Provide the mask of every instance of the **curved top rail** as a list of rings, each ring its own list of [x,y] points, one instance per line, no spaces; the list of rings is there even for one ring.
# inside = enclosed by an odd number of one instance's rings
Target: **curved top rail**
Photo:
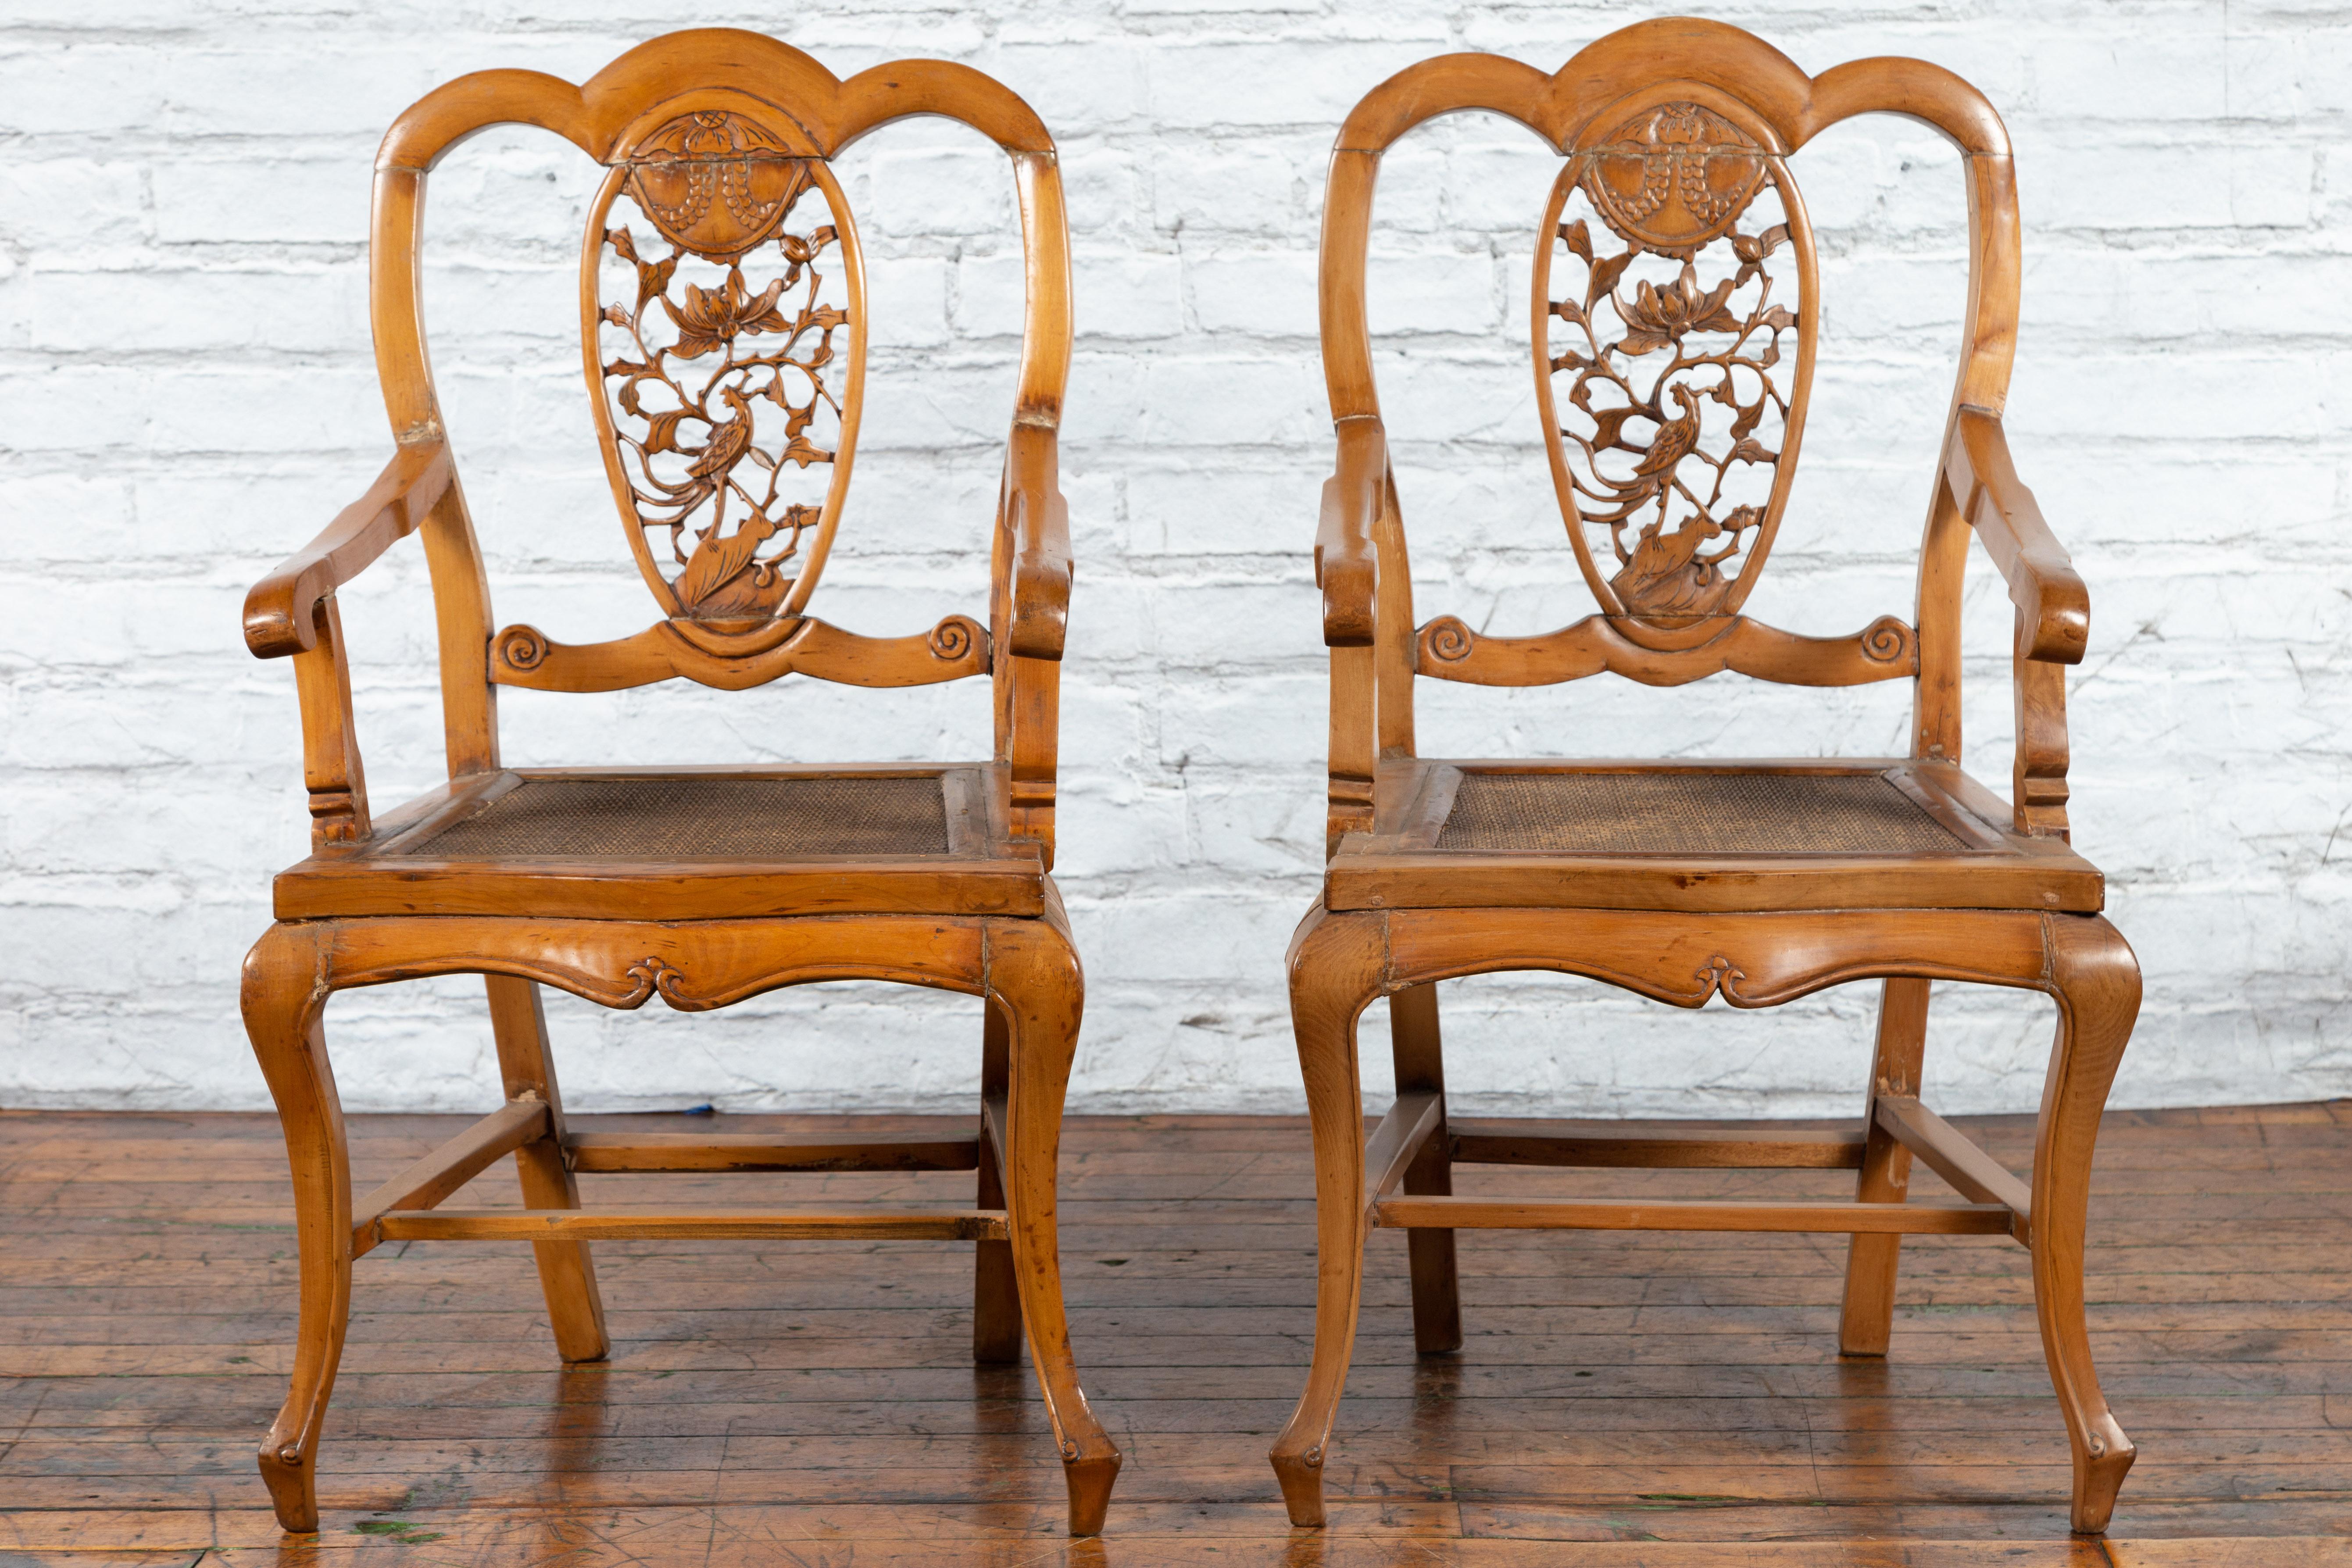
[[[1371,203],[1380,156],[1404,133],[1433,118],[1471,110],[1494,112],[1525,125],[1566,157],[1615,123],[1605,112],[1630,95],[1667,83],[1694,83],[1738,99],[1780,143],[1771,153],[1793,153],[1831,125],[1866,112],[1895,112],[1930,125],[1948,138],[1970,162],[1971,273],[1968,336],[1956,401],[1998,410],[2005,398],[2018,307],[2018,225],[2009,136],[1989,100],[1956,74],[1925,61],[1893,57],[1853,60],[1811,78],[1776,48],[1744,29],[1707,20],[1668,17],[1631,26],[1593,42],[1550,75],[1496,54],[1454,54],[1415,64],[1374,89],[1350,111],[1335,144],[1325,219],[1320,283],[1325,366],[1334,420],[1379,416],[1363,296]]]
[[[1380,154],[1411,129],[1443,114],[1484,110],[1518,121],[1566,154],[1601,110],[1639,88],[1666,81],[1697,82],[1734,94],[1780,134],[1781,153],[1793,153],[1824,129],[1857,112],[1898,112],[1934,125],[1970,155],[2006,156],[2011,150],[2000,119],[1982,94],[1950,71],[1923,61],[1889,56],[1850,62],[1812,79],[1770,44],[1734,26],[1679,16],[1636,24],[1593,42],[1549,76],[1505,56],[1468,53],[1438,57],[1409,67],[1367,94],[1346,120],[1334,150]]]
[[[990,137],[1009,153],[1052,154],[1055,145],[1038,116],[1014,93],[982,72],[950,61],[914,59],[874,67],[844,82],[807,53],[772,37],[740,28],[706,28],[677,32],[637,46],[578,86],[543,73],[509,68],[474,72],[436,88],[397,118],[380,148],[377,167],[429,172],[448,150],[478,131],[507,123],[535,124],[564,137],[601,162],[611,162],[627,132],[651,110],[692,92],[739,92],[782,110],[808,140],[802,152],[830,158],[873,129],[899,119],[929,114],[957,120]]]

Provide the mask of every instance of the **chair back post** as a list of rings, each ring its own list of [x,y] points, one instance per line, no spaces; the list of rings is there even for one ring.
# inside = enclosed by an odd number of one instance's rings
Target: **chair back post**
[[[442,156],[460,141],[497,124],[525,121],[555,130],[595,155],[576,128],[578,89],[554,77],[516,69],[470,73],[431,92],[394,121],[378,151],[370,234],[370,315],[380,384],[395,442],[403,447],[446,439],[422,318],[422,247],[426,181]],[[493,623],[487,571],[454,466],[446,489],[419,526],[434,595],[448,773],[455,779],[500,766],[496,688],[490,679],[488,656]]]
[[[2003,124],[1991,104],[1974,87],[1945,69],[1914,59],[1882,58],[1850,62],[1827,71],[1813,83],[1805,138],[1855,114],[1890,111],[1936,128],[1961,153],[1969,214],[1969,279],[1961,354],[1941,450],[1950,451],[1964,408],[1999,416],[2004,409],[2015,353],[2021,282],[2021,235],[2012,151]],[[1939,458],[1923,531],[1916,610],[1919,668],[1915,686],[1913,756],[1958,763],[1963,756],[1960,710],[1960,604],[1970,528]],[[2020,703],[2027,679],[2021,661]]]
[[[1059,653],[1069,585],[1066,512],[1057,486],[1058,428],[1075,338],[1066,216],[1056,156],[1040,124],[1034,132],[1044,148],[1009,143],[1024,244],[1025,306],[1017,404],[1008,443],[1006,475],[992,541],[991,658],[995,754],[1007,777],[1009,818],[1014,834],[1037,844],[1048,869],[1054,863],[1057,777]],[[1029,591],[1019,566],[1038,557],[1034,547],[1061,552],[1061,581]],[[1033,636],[1024,610],[1044,611],[1043,637]],[[1024,591],[1039,592],[1059,605],[1024,605]]]

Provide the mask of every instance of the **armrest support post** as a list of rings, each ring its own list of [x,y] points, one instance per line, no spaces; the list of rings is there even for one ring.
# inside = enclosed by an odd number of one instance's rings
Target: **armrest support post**
[[[2069,839],[2067,773],[2070,758],[2063,666],[2027,655],[2028,623],[2021,609],[2017,617],[2018,651],[2014,661],[2015,742],[2012,773],[2013,827],[2021,835]]]
[[[1058,489],[1057,437],[1053,425],[1024,420],[1015,422],[1009,445],[996,549],[1002,608],[994,632],[993,667],[997,710],[999,754],[1010,773],[1010,826],[1015,835],[1040,843],[1048,870],[1052,868],[1057,766],[1058,688],[1074,571],[1066,502]]]
[[[355,730],[349,670],[336,600],[331,591],[311,607],[310,644],[292,656],[303,731],[305,781],[308,791],[313,853],[366,839],[372,829],[362,758]]]
[[[258,658],[292,657],[300,711],[313,853],[366,839],[372,828],[336,591],[422,523],[451,487],[453,473],[446,443],[432,437],[402,446],[362,497],[340,513],[311,542],[252,587],[245,603],[244,624],[248,648]]]
[[[2016,610],[2014,644],[2015,750],[2012,773],[2014,831],[2030,837],[2068,837],[2066,774],[2071,756],[2065,712],[2064,666],[2081,662],[2088,643],[2087,588],[2045,522],[2032,492],[2019,480],[2000,419],[1987,411],[1964,405],[1956,414],[1944,460],[1944,480],[1953,501],[1986,548],[2003,577]]]

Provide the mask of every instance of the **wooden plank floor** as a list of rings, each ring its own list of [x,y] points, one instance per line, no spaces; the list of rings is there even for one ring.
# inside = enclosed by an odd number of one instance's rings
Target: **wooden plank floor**
[[[1401,1234],[1375,1236],[1356,1370],[1339,1417],[1330,1530],[1291,1532],[1263,1454],[1299,1389],[1309,1344],[1313,1236],[1304,1123],[1245,1118],[1076,1119],[1066,1135],[1062,1216],[1074,1334],[1089,1393],[1129,1458],[1101,1542],[1063,1540],[1061,1479],[1028,1371],[969,1364],[969,1247],[951,1244],[601,1244],[597,1254],[615,1346],[608,1366],[565,1372],[556,1363],[526,1247],[507,1244],[393,1243],[357,1264],[353,1326],[320,1458],[324,1528],[313,1541],[278,1535],[252,1460],[284,1385],[295,1284],[285,1162],[270,1117],[0,1113],[0,1564],[350,1564],[350,1554],[420,1564],[1436,1564],[2189,1568],[2352,1563],[2352,1100],[2316,1105],[2110,1116],[2098,1159],[2090,1257],[2093,1337],[2112,1403],[2141,1449],[2106,1543],[2068,1541],[2066,1446],[2040,1354],[2024,1250],[1990,1237],[1907,1242],[1894,1352],[1884,1362],[1840,1362],[1834,1342],[1844,1242],[1823,1236],[1465,1233],[1460,1239],[1468,1342],[1458,1357],[1414,1360]],[[968,1175],[585,1177],[594,1202],[960,1196]],[[1483,1168],[1461,1173],[1457,1191],[1833,1196],[1851,1191],[1844,1173],[1568,1173]],[[448,1118],[357,1117],[351,1127],[362,1189],[461,1125]],[[2013,1170],[2030,1164],[2029,1119],[1969,1124]],[[467,1207],[516,1201],[505,1167],[451,1201]],[[711,1123],[640,1116],[611,1124],[676,1131]],[[797,1119],[741,1117],[730,1131],[806,1125]]]

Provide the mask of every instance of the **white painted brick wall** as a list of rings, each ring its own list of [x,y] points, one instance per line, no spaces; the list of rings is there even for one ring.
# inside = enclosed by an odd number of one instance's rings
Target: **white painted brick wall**
[[[291,671],[248,658],[236,632],[242,591],[373,477],[387,447],[363,319],[364,231],[373,148],[390,117],[435,83],[472,68],[529,66],[576,79],[688,16],[672,5],[14,0],[0,18],[0,687],[2,690],[0,1104],[222,1108],[266,1103],[235,1016],[236,961],[268,920],[268,878],[305,847]],[[1874,53],[1922,55],[1975,79],[2005,113],[2020,150],[2028,268],[2012,426],[2022,468],[2094,588],[2094,647],[2073,681],[2078,833],[2147,970],[2147,1005],[2117,1093],[2123,1104],[2261,1100],[2352,1092],[2347,911],[2352,905],[2352,549],[2349,545],[2352,9],[2340,5],[1979,0],[1931,6],[1733,7],[1809,69]],[[1297,1106],[1278,957],[1318,879],[1324,672],[1307,553],[1330,445],[1316,358],[1313,268],[1325,154],[1345,109],[1391,71],[1438,51],[1487,48],[1549,68],[1638,9],[1423,0],[1064,0],[967,7],[841,0],[692,13],[789,37],[843,72],[912,53],[966,59],[1027,96],[1059,138],[1069,184],[1081,328],[1063,455],[1081,573],[1065,679],[1063,878],[1092,984],[1075,1100],[1087,1110],[1273,1110]],[[1528,261],[1552,163],[1516,127],[1472,119],[1420,132],[1390,160],[1374,249],[1381,365],[1424,611],[1531,631],[1585,609],[1545,481],[1521,347]],[[875,386],[864,458],[824,613],[861,629],[898,633],[975,605],[1018,326],[1017,257],[1004,166],[969,133],[932,123],[881,133],[843,161],[875,258]],[[579,639],[635,630],[649,614],[603,488],[576,366],[573,258],[592,170],[554,139],[516,131],[470,142],[435,178],[428,290],[448,418],[491,559],[500,616]],[[1804,472],[1757,610],[1800,629],[1840,631],[1903,610],[1959,321],[1961,199],[1953,156],[1918,126],[1842,126],[1798,160],[1823,243],[1826,338]],[[1448,987],[1456,1091],[1470,1104],[1592,1112],[1807,1113],[1856,1105],[1874,987],[1762,1016],[1677,1013],[1566,980],[1498,977]],[[968,1000],[835,985],[698,1017],[551,1005],[569,1092],[579,1106],[880,1107],[968,1104],[980,1029]],[[982,686],[885,697],[816,686],[506,699],[509,756],[525,763],[979,754],[987,744]],[[1423,737],[1432,753],[1778,753],[1899,749],[1906,692],[1785,692],[1723,677],[1674,693],[1603,681],[1520,694],[1423,685]],[[452,980],[344,995],[329,1012],[344,1095],[353,1109],[479,1106],[494,1086],[477,984]],[[405,544],[347,595],[371,781],[385,806],[433,782],[440,750],[424,572]],[[1957,1109],[2034,1104],[2051,1017],[2038,999],[1960,993],[1938,1000],[1929,1078]],[[2003,597],[1979,557],[1972,583],[1970,747],[1980,777],[2005,782],[2009,722]]]

